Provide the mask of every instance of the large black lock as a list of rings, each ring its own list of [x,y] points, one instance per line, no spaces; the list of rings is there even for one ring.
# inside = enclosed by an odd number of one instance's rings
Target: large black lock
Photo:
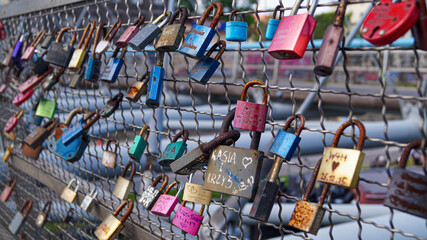
[[[52,42],[47,53],[45,61],[52,64],[65,68],[67,68],[72,56],[74,51],[74,47],[73,46],[76,39],[76,34],[73,28],[69,27],[64,27],[66,28],[61,29],[55,42]],[[73,31],[73,36],[68,46],[63,46],[60,42],[61,39],[64,33],[68,31],[69,30]]]

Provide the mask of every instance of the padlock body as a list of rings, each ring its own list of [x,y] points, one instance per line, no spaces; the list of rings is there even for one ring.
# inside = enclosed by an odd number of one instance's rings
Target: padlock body
[[[185,142],[181,141],[177,142],[175,142],[168,144],[168,145],[164,151],[160,159],[159,164],[163,166],[169,166],[170,163],[181,157],[184,153],[186,149],[187,145]]]
[[[33,125],[39,126],[41,123],[43,119],[42,117],[39,117],[35,115],[35,110],[31,109],[28,115],[28,122],[31,124],[35,124]]]
[[[180,205],[179,205],[176,213],[172,223],[179,228],[188,233],[194,236],[197,235],[198,232],[204,217],[203,216],[199,216],[199,213],[187,207]]]
[[[77,49],[74,51],[68,66],[69,69],[74,71],[79,69],[81,66],[87,54],[87,51],[83,49]]]
[[[247,40],[247,29],[248,25],[246,22],[240,21],[228,21],[227,23],[226,21],[225,37],[227,41],[231,41],[242,42]]]
[[[316,26],[317,22],[310,14],[306,13],[307,14],[301,14],[283,17],[281,20],[273,39],[268,50],[268,53],[277,59],[297,59],[302,58]]]
[[[6,185],[2,192],[0,196],[0,200],[4,202],[8,201],[9,197],[10,197],[13,190],[13,188],[7,185]]]
[[[158,198],[160,197],[161,193],[159,190],[154,187],[150,185],[148,187],[142,194],[138,201],[140,203],[148,210],[151,210]]]
[[[198,203],[205,205],[210,205],[211,200],[212,192],[204,189],[203,185],[187,182],[184,189],[183,196],[183,201],[186,201]]]
[[[52,64],[60,67],[67,68],[72,56],[73,52],[74,52],[74,48],[69,46],[62,46],[62,44],[58,42],[52,42],[47,53],[45,57],[45,61]]]
[[[326,147],[323,154],[322,160],[317,177],[317,181],[329,184],[345,187],[352,188],[356,188],[358,183],[359,178],[359,174],[362,167],[365,154],[359,150],[338,148],[332,147]]]
[[[100,115],[102,118],[106,118],[112,115],[116,109],[116,108],[115,104],[111,105],[107,103],[102,107],[102,108],[100,112]]]
[[[421,50],[427,51],[427,16],[422,15],[413,27],[414,31],[413,30],[416,46]]]
[[[93,207],[94,203],[94,198],[93,198],[88,195],[86,195],[82,202],[81,201],[80,207],[84,210],[88,212],[90,212]]]
[[[126,200],[129,194],[133,184],[131,181],[121,176],[120,175],[114,189],[113,194],[115,196],[122,200]]]
[[[128,43],[131,48],[137,51],[141,51],[157,37],[162,31],[157,25],[153,24],[148,24],[142,28]]]
[[[40,99],[36,112],[36,116],[44,117],[47,118],[52,119],[56,111],[57,107],[57,102],[43,98],[41,99]]]
[[[64,188],[63,192],[61,194],[61,198],[70,203],[73,203],[74,201],[77,196],[77,192],[74,191],[67,186],[68,187]]]
[[[215,59],[208,56],[204,56],[203,58],[199,60],[191,70],[189,74],[189,77],[194,80],[199,82],[202,84],[206,84],[219,67],[219,61],[215,60]]]
[[[179,200],[177,197],[165,194],[162,194],[157,200],[153,206],[151,210],[152,213],[156,215],[165,217],[169,217],[177,204],[178,204]]]
[[[106,40],[100,40],[95,49],[95,53],[98,54],[102,54],[106,52],[111,46],[112,48],[112,46],[111,42],[110,42]]]
[[[263,222],[267,222],[271,213],[272,208],[277,201],[276,200],[279,189],[279,184],[267,181],[263,181],[259,186],[251,209],[249,215],[249,217],[256,219]]]
[[[238,100],[236,105],[235,116],[233,123],[233,125],[235,128],[247,130],[251,131],[264,132],[268,108],[267,105],[248,102]]]
[[[143,94],[147,91],[148,85],[147,83],[138,81],[136,82],[135,82],[129,90],[125,98],[129,100],[129,101],[136,102],[139,100],[142,95]]]
[[[102,164],[106,167],[110,168],[115,169],[116,165],[117,158],[117,154],[113,152],[109,151],[104,151],[102,159]]]
[[[12,57],[13,61],[17,61],[20,60],[20,59],[22,55],[23,42],[22,42],[18,40],[16,43],[16,44],[13,50]]]
[[[269,40],[273,39],[278,27],[280,23],[280,20],[278,19],[270,18],[268,21],[268,22],[265,34],[265,39]]]
[[[16,214],[9,225],[9,230],[12,234],[17,235],[22,227],[26,219],[22,213],[18,212]]]
[[[20,93],[13,98],[12,102],[15,106],[19,106],[26,101],[31,98],[34,93],[34,91],[35,90],[31,89],[24,93]]]
[[[100,240],[104,240],[113,239],[112,237],[114,236],[116,231],[119,231],[123,228],[120,228],[121,224],[122,224],[113,214],[109,214],[103,221],[95,231],[94,233],[96,237]]]
[[[150,75],[149,87],[148,88],[148,93],[146,101],[146,105],[151,108],[156,108],[159,106],[160,98],[162,91],[163,87],[164,75],[164,70],[162,66],[157,66],[157,65],[153,67],[153,68]]]
[[[13,115],[13,116],[9,118],[5,125],[4,130],[4,132],[8,133],[12,131],[16,126],[18,122],[18,117],[17,119],[16,114]]]
[[[76,138],[68,144],[66,146],[63,142],[61,137],[58,141],[55,141],[56,145],[52,148],[48,145],[49,150],[53,152],[56,155],[60,157],[64,160],[70,162],[74,162],[79,160],[83,154],[88,145],[89,141],[89,137],[87,135],[83,135],[83,136]]]
[[[39,57],[36,61],[32,68],[34,72],[38,75],[42,75],[43,74],[47,71],[48,71],[49,67],[49,63],[46,62],[43,58]]]
[[[404,168],[395,167],[393,170],[391,181],[389,185],[386,197],[383,204],[388,207],[414,215],[422,218],[427,219],[427,176],[423,175],[403,169]]]
[[[29,147],[27,144],[23,144],[22,153],[25,156],[30,158],[34,160],[37,160],[40,153],[42,149],[42,146],[40,145],[34,148]]]
[[[125,31],[119,38],[116,42],[115,45],[120,48],[123,48],[127,46],[129,41],[138,33],[139,29],[138,27],[134,26],[129,26]]]
[[[19,92],[24,93],[33,88],[39,83],[38,77],[36,75],[32,75],[23,83],[18,87]]]
[[[8,53],[2,63],[3,66],[9,67],[13,64],[12,57],[13,52],[14,48],[11,48],[8,52]]]
[[[22,55],[21,60],[23,61],[27,61],[31,59],[34,53],[35,49],[35,47],[34,46],[31,46],[27,47],[27,48]]]
[[[44,225],[47,219],[47,217],[45,213],[44,212],[40,212],[36,219],[35,224],[38,227],[43,228]]]
[[[40,48],[47,49],[48,49],[51,44],[53,40],[53,39],[52,35],[47,35],[43,40],[40,45],[42,47]]]
[[[199,148],[201,147],[197,147],[192,150],[178,159],[173,162],[169,165],[172,170],[175,174],[182,175],[188,175],[196,171],[201,169],[205,166],[207,165],[209,159],[209,155],[202,152],[203,151]]]
[[[204,185],[204,189],[206,190],[239,196],[245,198],[252,199],[256,192],[259,181],[259,177],[263,159],[264,153],[256,150],[233,147],[222,145],[220,145],[213,150],[209,159],[208,168],[206,173],[206,177]]]
[[[139,162],[141,157],[145,150],[147,143],[147,142],[142,136],[138,135],[135,138],[133,143],[129,151],[129,155],[131,159],[137,162]]]
[[[325,208],[321,207],[316,204],[301,200],[298,200],[288,225],[303,231],[309,233],[316,235],[320,227],[325,213]]]
[[[333,71],[335,66],[335,62],[338,54],[340,45],[343,38],[344,30],[341,26],[330,25],[325,32],[322,43],[317,58],[316,64],[314,70],[315,74],[322,76],[327,76],[331,75]]]
[[[14,146],[12,145],[9,146],[9,147],[6,151],[3,156],[2,160],[5,162],[7,162],[7,161],[11,155],[12,154],[11,150],[12,152],[12,148],[10,148],[10,146]]]
[[[177,24],[174,24],[164,27],[155,47],[156,51],[169,52],[173,52],[177,50],[180,44],[184,34],[186,28],[185,25]]]
[[[76,122],[78,123],[73,124],[68,128],[66,128],[61,136],[62,141],[64,145],[68,145],[69,144],[74,140],[83,135],[84,132],[83,127],[83,122],[84,121],[80,120]]]
[[[23,141],[31,147],[34,148],[41,145],[45,139],[49,136],[49,132],[46,128],[39,126],[35,129],[36,130],[31,131],[29,135]]]
[[[102,63],[101,60],[93,58],[89,58],[88,63],[85,74],[85,78],[83,79],[93,82],[97,82],[99,79],[100,75],[100,71]]]
[[[113,83],[116,81],[121,69],[124,62],[124,60],[119,58],[110,58],[108,63],[105,68],[100,77],[101,80],[106,82]]]
[[[206,50],[209,45],[215,34],[215,30],[209,27],[204,26],[195,24],[190,31],[182,44],[178,50],[180,53],[192,58],[201,59],[204,55]]]
[[[71,75],[71,80],[69,84],[67,85],[71,88],[75,89],[80,87],[81,82],[83,79],[83,75],[79,74],[73,74],[75,75]]]
[[[280,129],[277,135],[269,149],[270,152],[275,154],[287,160],[290,160],[294,154],[298,146],[301,139],[300,137],[288,132]]]

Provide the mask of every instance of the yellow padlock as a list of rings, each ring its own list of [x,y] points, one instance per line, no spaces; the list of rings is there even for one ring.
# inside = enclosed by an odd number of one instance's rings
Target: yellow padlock
[[[69,69],[74,71],[80,69],[81,66],[87,54],[87,51],[89,46],[89,42],[90,40],[96,24],[97,23],[93,20],[87,25],[80,41],[78,47],[73,53],[72,57],[68,66]],[[89,34],[87,35],[88,30]],[[89,28],[90,26],[90,30],[89,32]]]

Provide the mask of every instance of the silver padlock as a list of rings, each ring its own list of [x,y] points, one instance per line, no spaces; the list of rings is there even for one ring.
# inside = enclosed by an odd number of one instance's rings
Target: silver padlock
[[[94,199],[97,197],[98,193],[98,189],[96,188],[90,192],[90,193],[86,195],[81,204],[80,207],[84,210],[88,212],[90,212],[93,207],[96,200]]]

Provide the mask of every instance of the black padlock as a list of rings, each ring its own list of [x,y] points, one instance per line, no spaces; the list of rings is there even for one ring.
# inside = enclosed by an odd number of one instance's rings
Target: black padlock
[[[48,71],[49,67],[49,63],[48,63],[42,58],[46,55],[47,51],[44,51],[41,56],[37,58],[36,62],[35,63],[32,68],[34,72],[38,75],[42,75],[46,72]]]
[[[55,42],[52,42],[47,53],[45,61],[52,64],[65,68],[67,68],[72,56],[74,51],[74,47],[73,46],[76,39],[76,33],[73,28],[69,27],[64,27],[66,28],[61,29]],[[68,46],[63,46],[60,42],[61,39],[64,33],[68,31],[69,30],[73,31],[73,36]]]
[[[114,112],[119,106],[119,105],[123,98],[123,93],[119,92],[119,93],[109,100],[103,107],[100,112],[100,116],[103,118],[106,118],[112,115]]]

